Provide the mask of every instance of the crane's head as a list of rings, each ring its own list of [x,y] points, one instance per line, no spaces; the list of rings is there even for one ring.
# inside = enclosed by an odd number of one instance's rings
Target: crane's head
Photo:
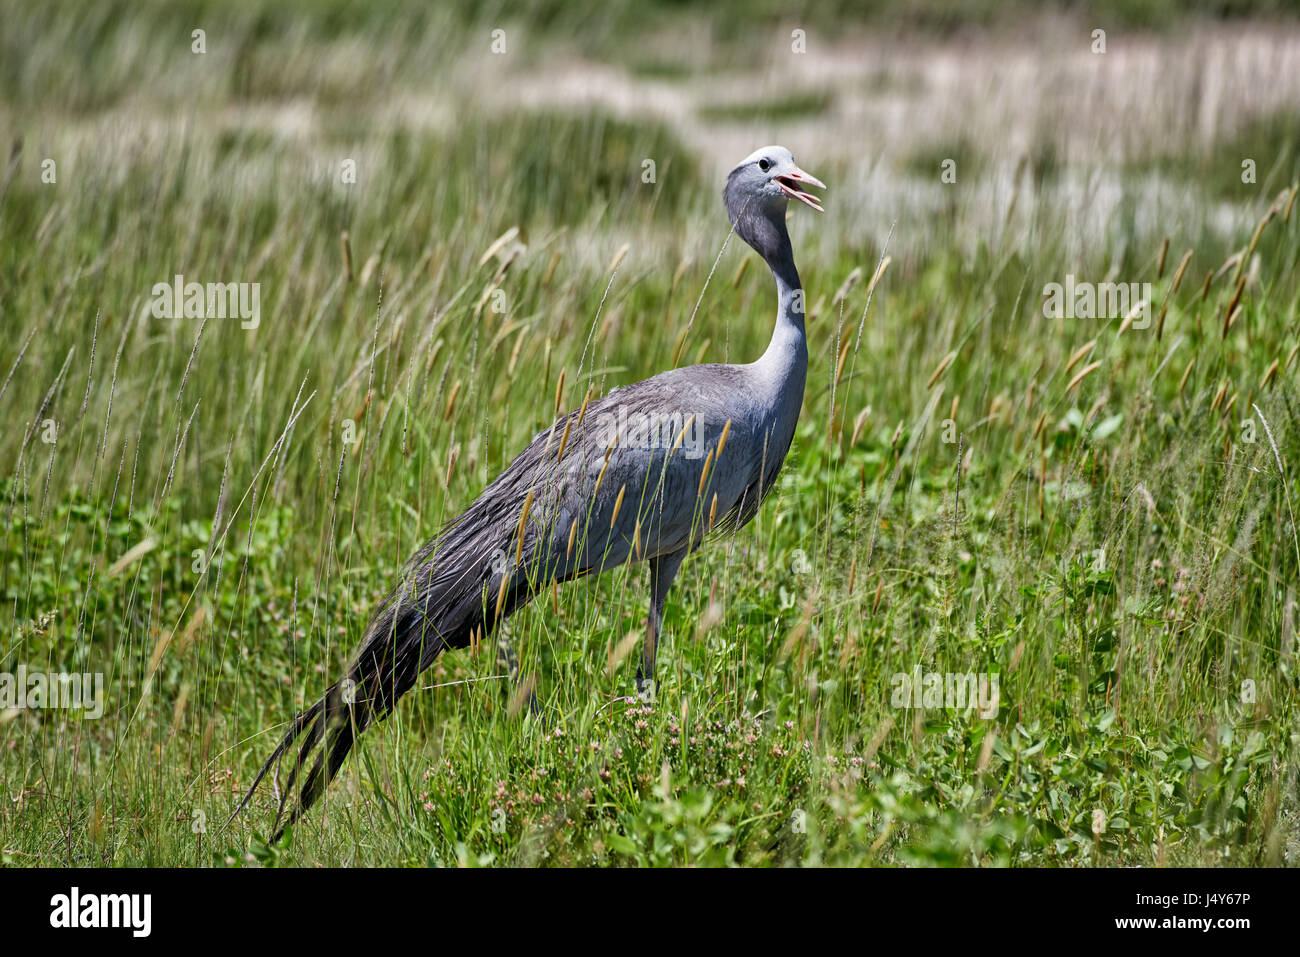
[[[790,151],[783,146],[772,145],[755,151],[728,173],[723,195],[729,218],[738,235],[768,259],[776,233],[784,235],[784,222],[789,200],[794,199],[819,212],[823,211],[820,199],[807,191],[807,187],[826,188],[825,184],[796,165]]]
[[[775,145],[759,149],[748,156],[729,173],[723,195],[730,213],[736,214],[747,204],[766,209],[771,208],[784,212],[789,199],[793,198],[819,212],[824,211],[819,198],[806,191],[806,185],[826,189],[825,184],[797,166],[790,151],[784,147]]]

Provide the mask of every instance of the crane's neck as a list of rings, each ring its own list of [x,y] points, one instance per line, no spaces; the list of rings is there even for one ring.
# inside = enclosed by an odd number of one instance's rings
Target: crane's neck
[[[804,296],[786,224],[787,202],[767,202],[740,198],[740,176],[734,170],[724,189],[724,198],[733,227],[738,235],[760,254],[771,270],[777,286],[778,306],[776,321],[768,348],[758,360],[746,367],[752,388],[751,396],[761,417],[762,442],[775,454],[765,460],[764,491],[769,487],[792,442],[802,404],[807,375],[808,353],[805,331]]]
[[[804,296],[781,208],[774,217],[764,217],[758,235],[745,237],[764,258],[772,272],[777,286],[778,310],[771,340],[764,354],[750,367],[755,377],[756,395],[768,415],[765,439],[777,453],[774,464],[778,467],[792,441],[802,405],[807,373],[808,355],[804,317]]]
[[[777,316],[770,344],[759,362],[777,376],[797,379],[800,400],[807,363],[807,347],[804,318],[805,308],[803,291],[795,263],[782,208],[772,217],[763,217],[751,243],[767,263],[775,279],[778,296]]]
[[[776,282],[778,298],[777,316],[771,339],[763,359],[784,359],[799,362],[806,366],[807,350],[804,316],[805,305],[802,286],[792,258],[781,264],[770,264]]]

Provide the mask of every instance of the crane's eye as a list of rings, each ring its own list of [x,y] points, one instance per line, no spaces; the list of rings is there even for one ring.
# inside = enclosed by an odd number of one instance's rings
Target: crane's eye
[[[768,159],[764,158],[759,160],[758,165],[761,171],[765,172],[769,171],[772,165]]]

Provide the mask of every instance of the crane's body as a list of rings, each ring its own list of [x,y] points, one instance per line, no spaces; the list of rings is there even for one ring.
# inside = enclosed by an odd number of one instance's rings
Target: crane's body
[[[734,230],[763,257],[776,277],[778,312],[769,346],[760,358],[749,364],[711,364],[678,368],[617,389],[566,414],[539,433],[473,503],[412,557],[401,580],[373,617],[353,665],[312,708],[298,715],[244,798],[241,809],[272,765],[303,739],[277,815],[277,824],[301,767],[320,745],[289,818],[290,823],[311,805],[334,775],[360,732],[389,713],[441,651],[481,641],[494,627],[545,587],[642,559],[651,565],[651,600],[637,690],[650,694],[665,597],[684,559],[711,532],[739,528],[753,517],[777,476],[792,442],[804,393],[808,358],[802,292],[785,223],[787,200],[792,197],[820,211],[819,202],[800,184],[824,185],[795,166],[788,150],[773,146],[755,152],[730,173],[723,195]]]

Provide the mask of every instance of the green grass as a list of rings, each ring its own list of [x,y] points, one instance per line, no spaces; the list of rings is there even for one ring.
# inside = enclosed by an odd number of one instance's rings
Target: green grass
[[[962,209],[981,204],[981,181],[963,167],[944,213],[900,224],[887,251],[888,224],[795,212],[791,227],[810,304],[811,373],[798,434],[781,481],[753,525],[689,559],[670,598],[655,707],[627,702],[646,611],[647,570],[636,566],[545,595],[510,621],[507,634],[541,703],[543,721],[530,719],[491,653],[444,655],[393,718],[370,732],[323,804],[277,847],[264,842],[275,804],[269,787],[228,831],[221,826],[286,722],[337,674],[404,560],[550,420],[562,370],[563,405],[668,368],[680,341],[682,361],[749,361],[767,344],[774,302],[768,276],[734,240],[707,282],[727,228],[707,166],[665,126],[584,111],[498,109],[467,101],[457,136],[375,113],[383,57],[354,60],[356,85],[336,73],[319,126],[299,137],[238,112],[320,87],[324,59],[288,54],[373,29],[404,78],[428,40],[340,5],[299,36],[269,26],[250,63],[290,62],[303,87],[272,87],[231,60],[192,79],[199,102],[232,107],[234,119],[197,122],[136,147],[80,125],[148,84],[149,57],[119,63],[102,92],[58,68],[41,43],[6,65],[3,110],[27,135],[0,190],[0,405],[7,424],[0,434],[0,667],[105,673],[108,710],[98,721],[60,710],[0,713],[0,859],[12,865],[413,864],[1237,865],[1294,863],[1297,851],[1296,496],[1300,212],[1281,204],[1259,234],[1231,329],[1222,320],[1237,291],[1233,269],[1202,282],[1253,237],[1170,223],[1167,261],[1138,222],[1146,181],[1134,175],[1109,232],[1079,237],[1057,208],[1034,204],[1026,228],[959,236]],[[1109,274],[1152,285],[1163,334],[1111,320],[1045,320],[1042,285]],[[261,325],[149,317],[149,288],[179,272],[194,280],[260,282]],[[997,674],[999,713],[894,707],[896,675],[914,670]],[[1290,182],[1283,169],[1242,201],[1258,220]],[[867,309],[866,282],[832,301],[854,268],[871,276],[883,251],[892,257]],[[835,188],[857,172],[798,158]],[[515,225],[520,243],[482,262],[486,249]],[[104,25],[119,45],[151,26]],[[591,376],[574,381],[593,324]],[[339,163],[358,159],[358,183],[339,183]],[[46,155],[58,156],[58,183],[40,182]],[[1177,292],[1172,277],[1185,248],[1194,253]],[[228,17],[276,18],[250,3]],[[656,159],[657,182],[642,182],[642,159]],[[33,69],[54,87],[17,83]]]
[[[747,103],[709,104],[700,109],[701,118],[709,122],[752,123],[766,122],[771,123],[783,120],[812,120],[828,112],[833,104],[833,97],[824,91],[806,91],[782,97],[769,98]]]
[[[1259,188],[1266,192],[1275,192],[1300,177],[1300,115],[1289,109],[1253,118],[1244,122],[1226,138],[1215,143],[1211,149],[1169,151],[1139,168],[1154,169],[1194,185],[1195,189],[1221,199],[1238,200]],[[1242,165],[1249,160],[1253,165],[1253,173]]]

